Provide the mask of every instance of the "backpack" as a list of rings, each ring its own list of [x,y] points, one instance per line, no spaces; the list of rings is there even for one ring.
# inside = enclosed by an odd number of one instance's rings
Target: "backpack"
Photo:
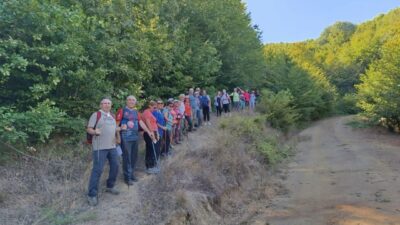
[[[202,107],[205,107],[209,105],[209,97],[207,96],[202,96],[200,99],[200,100]]]
[[[93,136],[93,135],[88,133],[87,131],[86,134],[86,144],[92,144]],[[99,111],[97,111],[96,120],[96,122],[93,128],[94,129],[96,129],[97,124],[101,117],[101,112]]]

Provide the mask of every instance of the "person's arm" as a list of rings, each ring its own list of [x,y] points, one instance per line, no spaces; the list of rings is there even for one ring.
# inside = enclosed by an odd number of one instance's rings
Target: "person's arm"
[[[95,125],[96,127],[97,121],[97,112],[95,113],[93,113],[90,118],[88,124],[86,131],[91,135],[95,135],[97,136],[101,134],[100,128],[99,130],[98,128],[94,129]]]
[[[92,135],[96,135],[97,136],[101,134],[101,133],[100,129],[97,128],[95,129],[91,127],[88,127],[86,131],[90,134]]]

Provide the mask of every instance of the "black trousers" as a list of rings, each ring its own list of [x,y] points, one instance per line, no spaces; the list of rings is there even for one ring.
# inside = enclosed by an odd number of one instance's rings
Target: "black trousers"
[[[209,112],[210,110],[209,106],[203,106],[203,119],[205,122],[210,120],[210,116]]]
[[[145,163],[147,169],[155,167],[157,164],[157,160],[159,159],[160,153],[160,141],[158,141],[155,143],[154,144],[150,136],[149,136],[146,131],[143,136],[146,144]]]

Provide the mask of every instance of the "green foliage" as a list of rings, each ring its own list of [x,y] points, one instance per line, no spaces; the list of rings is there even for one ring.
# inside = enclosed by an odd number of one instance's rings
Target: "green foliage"
[[[356,106],[357,104],[357,95],[354,93],[347,93],[337,101],[336,110],[338,114],[356,114],[360,112],[360,109]]]
[[[359,100],[357,104],[364,112],[368,117],[377,121],[384,117],[383,121],[391,130],[400,126],[400,37],[398,34],[396,37],[386,43],[382,48],[382,58],[371,64],[365,75],[361,75],[361,83],[357,87]]]
[[[400,36],[400,9],[395,9],[385,15],[380,15],[373,19],[357,26],[346,22],[339,22],[325,29],[318,39],[292,44],[275,44],[264,46],[264,52],[267,59],[267,66],[266,87],[275,92],[288,89],[293,96],[295,108],[300,115],[300,120],[312,120],[331,113],[329,112],[354,114],[360,111],[374,121],[380,121],[393,130],[400,125],[399,88],[398,69],[400,65],[398,59],[400,55],[398,48]]]
[[[320,118],[330,113],[336,97],[336,91],[325,78],[323,74],[318,69],[307,63],[296,61],[286,52],[291,50],[283,46],[270,45],[265,47],[265,54],[267,66],[266,83],[267,88],[276,93],[283,91],[288,90],[293,98],[293,106],[299,115],[299,121],[306,122]]]
[[[1,140],[7,142],[15,144],[15,143],[24,144],[29,143],[44,142],[49,139],[51,134],[55,131],[57,131],[69,140],[71,140],[67,137],[76,138],[82,135],[82,127],[84,127],[83,120],[81,119],[69,118],[66,114],[55,107],[53,102],[49,101],[45,101],[40,103],[35,107],[25,112],[18,112],[11,108],[4,107],[0,107],[0,136]]]
[[[105,96],[112,97],[115,109],[123,105],[127,96],[132,94],[146,99],[157,97],[165,98],[175,96],[192,86],[226,88],[245,85],[251,87],[259,86],[264,70],[264,63],[259,32],[251,26],[250,18],[246,13],[244,3],[238,0],[224,0],[220,1],[206,0],[140,0],[136,1],[124,0],[113,1],[65,0],[7,0],[0,3],[0,92],[1,111],[8,114],[2,115],[1,134],[4,140],[15,142],[20,139],[24,142],[47,140],[51,132],[60,132],[68,135],[81,134],[83,129],[81,118],[87,118],[93,111],[98,109],[99,100]],[[31,119],[41,117],[34,110],[45,110],[39,105],[48,100],[54,104],[50,113],[67,119],[59,122],[51,116],[44,121],[39,118],[36,125]],[[7,122],[6,119],[13,119],[24,122]],[[32,129],[40,127],[40,131]]]
[[[261,96],[262,96],[260,100],[257,105],[257,110],[263,114],[264,114],[267,120],[271,125],[272,127],[277,128],[286,132],[288,129],[296,124],[300,117],[300,115],[297,111],[294,106],[294,99],[289,90],[284,91],[280,91],[276,94],[272,92],[267,90],[263,90]]]
[[[266,161],[271,165],[273,165],[279,162],[283,159],[289,156],[289,148],[286,146],[280,144],[278,140],[278,134],[271,130],[267,130],[266,125],[266,120],[264,116],[258,116],[251,118],[235,117],[223,120],[220,124],[221,128],[228,130],[239,138],[243,138],[247,142],[252,144],[250,148],[256,151],[261,154]]]
[[[287,146],[280,143],[278,139],[279,135],[277,132],[266,128],[266,121],[264,116],[248,117],[242,117],[236,116],[221,120],[219,128],[229,130],[231,134],[235,135],[235,138],[239,138],[244,141],[251,144],[249,146],[250,150],[255,151],[261,155],[271,166],[281,161],[285,158],[289,156],[290,148]]]

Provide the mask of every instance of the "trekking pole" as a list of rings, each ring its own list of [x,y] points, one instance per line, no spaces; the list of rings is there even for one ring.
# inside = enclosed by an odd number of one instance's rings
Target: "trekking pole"
[[[159,170],[161,170],[159,166],[159,164],[155,149],[154,145],[154,141],[152,139],[151,142],[152,142],[152,146],[154,157],[156,162],[156,166],[157,166]]]

